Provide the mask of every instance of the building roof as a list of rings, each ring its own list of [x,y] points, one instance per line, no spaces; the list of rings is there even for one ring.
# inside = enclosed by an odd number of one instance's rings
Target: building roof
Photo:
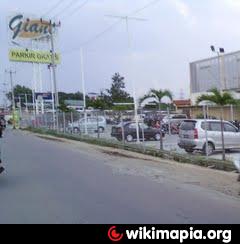
[[[180,107],[191,106],[191,100],[190,99],[188,100],[174,100],[173,103],[176,107]]]

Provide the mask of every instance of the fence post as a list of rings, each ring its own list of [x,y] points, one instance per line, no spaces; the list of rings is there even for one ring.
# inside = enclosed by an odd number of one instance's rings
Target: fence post
[[[162,124],[163,123],[161,120],[160,125],[160,150],[163,151],[164,150],[163,145],[163,138],[162,127],[163,129]]]
[[[169,132],[169,136],[171,136],[171,124],[170,111],[168,106],[168,126]]]
[[[80,121],[80,117],[78,120],[78,122],[79,134],[81,137],[82,134]],[[85,122],[86,122],[86,121],[85,120]]]
[[[98,139],[100,139],[100,134],[99,121],[99,116],[98,118],[99,115],[97,111],[97,127]]]
[[[74,131],[73,120],[73,112],[71,112],[71,123],[72,127],[71,125],[72,129],[73,130],[71,130],[73,135]]]
[[[233,105],[230,106],[231,116],[231,121],[234,121],[235,117],[234,119],[234,110]]]
[[[143,149],[144,154],[146,150],[145,139],[144,125],[144,124],[143,122],[142,127],[142,136],[143,144],[142,142],[143,148]],[[140,125],[141,125],[141,124],[140,123]]]
[[[123,118],[122,111],[120,117],[121,115],[121,120],[122,134],[122,140],[125,148],[125,133],[123,121]]]
[[[65,115],[66,115],[64,111],[63,113],[63,132],[65,135],[66,131],[66,119]]]

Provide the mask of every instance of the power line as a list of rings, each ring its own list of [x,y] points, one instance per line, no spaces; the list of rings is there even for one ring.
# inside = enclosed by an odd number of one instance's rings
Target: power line
[[[48,16],[48,15],[62,4],[65,0],[58,0],[60,1],[56,2],[57,3],[53,5],[42,17]]]
[[[159,2],[161,1],[159,0],[154,0],[152,1],[141,8],[137,10],[136,10],[129,16],[134,15],[135,15],[139,13],[152,6],[158,3]]]
[[[117,25],[121,22],[122,22],[122,20],[118,20],[101,32],[97,34],[88,40],[82,43],[81,44],[79,49],[79,47],[71,49],[72,50],[66,51],[61,52],[64,53],[69,53],[79,50],[84,46],[85,46],[91,42],[96,40],[102,36],[106,33],[110,31]]]
[[[111,31],[113,28],[114,27],[123,21],[125,19],[121,19],[115,22],[104,30],[88,40],[84,42],[80,45],[80,47],[72,49],[68,51],[62,53],[70,53],[79,50],[84,46],[85,46],[94,41],[98,39],[102,36],[109,31]],[[155,0],[150,2],[141,8],[134,11],[129,15],[127,16],[132,16],[138,14],[148,8],[160,2],[160,0]]]
[[[86,5],[88,5],[86,4],[90,1],[89,0],[85,0],[82,4],[77,7],[71,12],[66,16],[62,18],[65,19],[68,17],[71,17],[75,14]]]
[[[56,14],[54,15],[53,19],[59,16],[63,13],[64,13],[64,11],[68,10],[70,8],[75,4],[76,4],[76,0],[73,0],[69,3],[61,10]]]

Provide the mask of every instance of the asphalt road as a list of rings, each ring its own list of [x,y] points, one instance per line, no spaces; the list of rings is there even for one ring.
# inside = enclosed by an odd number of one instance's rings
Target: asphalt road
[[[240,223],[240,200],[213,191],[191,186],[182,187],[176,182],[162,181],[161,184],[144,177],[129,175],[123,175],[114,173],[111,167],[105,164],[104,154],[100,156],[89,154],[80,149],[73,148],[69,145],[61,142],[44,140],[35,136],[16,131],[7,131],[3,140],[3,158],[6,169],[6,173],[0,176],[0,223],[101,223],[116,224],[125,223],[182,224],[204,223],[215,224]],[[124,160],[134,160],[125,158]]]

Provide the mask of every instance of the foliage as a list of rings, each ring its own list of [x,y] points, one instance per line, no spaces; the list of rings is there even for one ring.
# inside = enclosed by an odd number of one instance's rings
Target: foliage
[[[81,100],[82,102],[83,98],[83,94],[79,92],[75,93],[70,93],[61,92],[57,93],[59,94],[59,102],[60,104],[64,104],[64,101],[67,100]]]
[[[149,93],[145,95],[141,98],[140,99],[140,103],[144,102],[145,100],[150,98],[154,98],[156,99],[158,104],[155,105],[157,105],[159,109],[165,109],[166,107],[165,105],[164,108],[163,107],[162,101],[164,97],[166,97],[170,99],[172,102],[173,98],[173,95],[171,91],[169,90],[160,90],[152,89],[148,92]]]
[[[198,104],[202,102],[203,101],[209,101],[215,103],[217,105],[223,106],[228,105],[232,105],[237,104],[237,100],[235,100],[233,96],[230,93],[226,92],[222,93],[217,89],[215,88],[209,91],[213,94],[209,95],[203,95],[198,98],[197,101]]]
[[[107,90],[107,94],[110,98],[112,104],[117,103],[129,103],[133,102],[133,100],[130,96],[125,90],[125,84],[124,79],[126,79],[119,74],[120,73],[115,73],[115,74],[112,78],[112,83],[111,88]]]
[[[63,112],[67,113],[72,111],[73,110],[69,109],[65,103],[60,103],[58,108],[59,108],[60,111]]]
[[[17,84],[14,88],[14,96],[17,101],[18,97],[21,97],[22,101],[22,103],[25,103],[25,94],[27,94],[27,102],[32,102],[32,90],[29,88],[24,86],[18,85]],[[10,92],[6,94],[7,98],[11,101],[12,101],[12,92]]]

